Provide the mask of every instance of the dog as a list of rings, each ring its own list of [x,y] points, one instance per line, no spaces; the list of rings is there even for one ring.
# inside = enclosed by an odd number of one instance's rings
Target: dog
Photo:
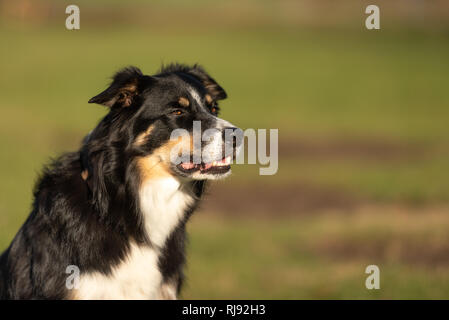
[[[177,299],[184,280],[186,224],[202,197],[208,180],[224,178],[230,174],[232,161],[239,146],[234,138],[230,148],[225,148],[224,130],[234,132],[238,129],[230,123],[218,117],[219,109],[218,102],[228,97],[223,88],[199,65],[190,66],[176,63],[164,66],[153,76],[144,75],[137,67],[128,67],[117,72],[108,88],[88,101],[109,107],[108,113],[84,139],[79,151],[64,154],[45,167],[35,187],[32,211],[6,251],[0,256],[0,297],[4,299]],[[201,123],[201,132],[215,128],[214,139],[199,142],[199,146],[204,149],[200,162],[191,161],[198,145],[194,140],[194,121]],[[176,164],[170,159],[180,145],[192,147],[187,159]],[[178,128],[187,132],[187,139],[173,139],[170,134]],[[72,282],[68,282],[67,267],[79,270]]]

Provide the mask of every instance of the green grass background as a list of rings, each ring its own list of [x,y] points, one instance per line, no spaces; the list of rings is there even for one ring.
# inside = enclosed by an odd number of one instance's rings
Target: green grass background
[[[348,18],[332,26],[313,26],[276,19],[276,1],[231,3],[224,6],[223,19],[213,5],[201,1],[193,5],[183,1],[157,2],[153,4],[113,2],[92,4],[79,0],[83,19],[80,31],[69,31],[64,28],[64,4],[55,5],[54,14],[43,20],[9,14],[0,21],[0,111],[0,178],[0,249],[5,249],[30,211],[32,185],[43,164],[51,157],[78,147],[83,136],[93,128],[106,111],[102,107],[87,104],[87,100],[104,89],[111,75],[125,65],[136,65],[150,75],[162,64],[171,62],[202,63],[228,92],[230,98],[222,103],[223,117],[243,128],[278,128],[280,139],[287,141],[354,141],[364,143],[380,141],[416,148],[418,154],[395,161],[371,161],[351,157],[333,158],[281,157],[278,174],[271,177],[259,177],[257,166],[237,166],[229,183],[246,183],[284,187],[293,181],[325,188],[334,188],[363,199],[375,208],[366,212],[357,209],[334,213],[318,212],[308,215],[298,211],[287,217],[274,212],[271,217],[245,216],[238,218],[200,212],[189,226],[190,234],[188,280],[183,298],[449,298],[449,280],[447,240],[449,187],[448,157],[449,153],[449,46],[447,25],[430,28],[415,27],[413,21],[403,25],[386,21],[380,31],[368,31],[363,28],[363,4],[348,13]],[[379,264],[382,273],[381,290],[369,291],[364,288],[364,269],[369,264]],[[350,252],[337,258],[326,247],[327,242],[340,244]],[[356,255],[353,242],[367,247],[366,254]],[[122,8],[135,13],[138,21],[120,15]],[[435,255],[425,258],[426,247],[419,247],[420,242],[434,249]],[[420,150],[432,150],[431,156],[419,157]],[[106,12],[102,21],[95,19],[104,6]],[[254,12],[250,18],[239,16],[239,12]],[[156,19],[144,20],[145,12]],[[416,260],[406,253],[415,252]]]

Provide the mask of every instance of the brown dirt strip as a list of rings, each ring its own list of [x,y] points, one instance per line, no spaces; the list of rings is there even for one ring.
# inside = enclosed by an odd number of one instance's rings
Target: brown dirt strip
[[[242,184],[229,182],[217,183],[208,186],[199,210],[207,214],[215,214],[233,217],[255,217],[274,218],[313,215],[325,213],[348,214],[353,213],[362,208],[370,207],[381,208],[382,206],[395,207],[399,210],[407,212],[424,211],[429,207],[440,206],[446,207],[448,203],[441,203],[417,204],[399,201],[384,203],[350,193],[339,189],[297,182],[292,182],[280,184],[270,184],[260,185],[260,183],[248,184]]]
[[[224,183],[220,184],[215,184],[209,187],[206,194],[205,199],[200,208],[201,211],[214,213],[221,212],[227,215],[244,216],[271,216],[275,217],[293,215],[302,215],[324,210],[347,210],[355,207],[363,202],[362,200],[335,189],[330,189],[293,182],[288,184],[276,185],[268,184],[263,186],[257,185]]]
[[[315,246],[313,251],[329,258],[335,261],[360,260],[366,260],[375,261],[379,263],[389,262],[432,267],[445,267],[449,266],[449,243],[436,243],[431,241],[421,242],[411,239],[377,239],[374,241],[356,242],[352,240],[334,239],[328,241],[322,242]]]

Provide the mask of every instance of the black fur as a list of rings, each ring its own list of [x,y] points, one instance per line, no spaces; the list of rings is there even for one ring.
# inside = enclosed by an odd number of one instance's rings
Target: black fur
[[[115,75],[111,84],[106,90],[89,100],[90,103],[98,103],[110,107],[108,114],[101,120],[96,128],[85,138],[79,151],[62,155],[45,168],[35,188],[32,211],[6,251],[0,256],[0,299],[64,299],[69,297],[65,284],[67,275],[64,271],[68,265],[77,265],[83,272],[98,271],[107,274],[126,256],[130,240],[152,246],[143,228],[143,221],[138,199],[138,190],[141,177],[134,159],[147,155],[168,141],[171,130],[178,127],[190,129],[193,119],[199,119],[207,123],[211,121],[204,111],[194,110],[182,117],[174,118],[166,111],[176,107],[176,98],[185,91],[187,85],[212,96],[216,107],[216,101],[226,97],[226,92],[200,67],[175,64],[161,68],[159,75],[151,76],[143,75],[139,69],[132,67],[121,70]],[[191,181],[191,190],[197,200],[186,212],[183,219],[167,240],[159,260],[159,267],[165,280],[175,279],[179,290],[182,284],[183,276],[182,270],[185,263],[185,224],[192,213],[205,188],[205,181]],[[139,146],[134,145],[135,138],[147,129],[150,124],[155,127],[149,139]],[[82,177],[82,172],[87,172],[87,180]]]

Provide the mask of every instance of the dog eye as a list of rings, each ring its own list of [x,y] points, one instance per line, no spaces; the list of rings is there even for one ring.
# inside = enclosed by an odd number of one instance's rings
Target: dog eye
[[[183,114],[184,112],[182,110],[178,109],[173,111],[172,112],[173,115],[177,115],[178,116]]]
[[[210,111],[214,114],[218,114],[218,108],[214,106],[212,107],[211,107]]]

